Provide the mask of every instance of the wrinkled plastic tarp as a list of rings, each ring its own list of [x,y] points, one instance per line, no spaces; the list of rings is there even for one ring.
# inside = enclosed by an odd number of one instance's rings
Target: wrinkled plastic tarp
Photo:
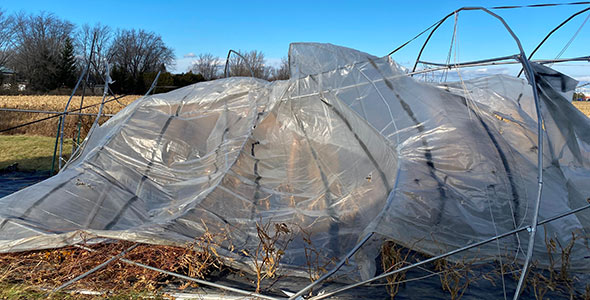
[[[98,236],[161,244],[185,243],[207,231],[226,234],[234,247],[253,253],[258,245],[256,223],[284,223],[295,232],[305,231],[326,258],[341,258],[370,232],[433,256],[531,223],[537,191],[537,118],[531,87],[524,79],[498,75],[443,85],[420,82],[406,75],[389,57],[379,58],[354,50],[327,44],[302,43],[290,45],[291,80],[271,82],[248,78],[228,78],[198,84],[139,99],[98,128],[94,128],[84,144],[83,151],[56,176],[0,200],[0,252],[61,247],[81,240],[80,232]],[[590,193],[590,121],[566,99],[577,82],[542,65],[535,65],[545,131],[544,182],[540,220],[584,205]],[[570,260],[573,269],[590,271],[587,243],[590,213],[585,210],[539,227],[534,255],[541,265],[548,265],[545,237],[556,238],[566,246],[574,233],[578,236]],[[522,260],[529,236],[526,232],[475,249],[464,255],[490,258],[506,255]],[[310,247],[298,236],[288,246],[283,262],[295,269],[306,266],[305,247]],[[365,258],[373,259],[380,245],[370,242],[350,264],[360,267],[363,275],[371,275],[371,264],[360,263]],[[242,254],[225,252],[247,262]]]

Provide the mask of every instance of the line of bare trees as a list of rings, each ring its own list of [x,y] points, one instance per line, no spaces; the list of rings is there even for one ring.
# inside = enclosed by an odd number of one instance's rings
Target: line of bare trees
[[[236,51],[241,55],[231,55],[228,62],[227,72],[227,76],[242,76],[247,77],[252,76],[267,80],[282,80],[289,79],[289,65],[287,59],[283,58],[277,67],[269,66],[265,59],[265,56],[261,51],[253,50],[248,52],[240,51]],[[198,54],[190,70],[194,73],[201,74],[207,80],[217,79],[224,75],[224,68],[226,61],[211,54]]]
[[[10,15],[0,10],[0,85],[0,89],[17,86],[13,83],[25,83],[27,90],[44,93],[61,89],[69,89],[73,88],[79,75],[89,66],[89,85],[104,83],[105,66],[108,61],[114,82],[112,88],[115,92],[126,93],[142,93],[148,88],[156,73],[163,72],[158,85],[179,86],[222,77],[225,60],[210,54],[199,54],[187,74],[170,74],[166,72],[175,63],[173,50],[166,45],[159,34],[139,29],[113,29],[106,25],[101,24],[77,26],[50,13],[31,14],[21,13]],[[289,79],[288,61],[284,58],[278,67],[269,66],[262,52],[254,50],[247,52],[240,51],[241,56],[233,55],[229,59],[228,70],[229,76],[252,76],[268,80]]]
[[[86,24],[79,28],[70,22],[59,18],[49,13],[42,13],[37,15],[20,13],[11,16],[0,10],[0,66],[4,71],[13,70],[15,74],[13,81],[26,82],[27,88],[33,91],[46,92],[61,88],[72,88],[80,74],[91,61],[89,66],[90,80],[96,83],[104,83],[106,61],[110,64],[114,78],[119,84],[113,88],[126,92],[142,92],[145,86],[143,77],[146,73],[164,71],[174,64],[174,53],[163,41],[160,35],[140,29],[119,29],[115,31],[106,25],[98,24],[91,26]]]

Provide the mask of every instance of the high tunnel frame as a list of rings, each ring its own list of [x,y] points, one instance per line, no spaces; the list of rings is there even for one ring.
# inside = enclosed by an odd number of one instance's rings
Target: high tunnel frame
[[[500,61],[513,60],[520,63],[532,90],[536,108],[538,144],[537,168],[538,184],[533,219],[531,224],[495,236],[399,269],[381,274],[370,279],[346,286],[342,288],[317,295],[310,299],[323,299],[356,287],[361,286],[397,273],[409,270],[433,261],[451,256],[462,252],[526,230],[530,233],[526,257],[513,299],[518,299],[528,272],[534,246],[536,232],[538,226],[581,211],[590,208],[590,204],[559,214],[545,220],[539,221],[539,210],[543,186],[543,123],[537,86],[534,72],[531,66],[531,58],[543,43],[557,30],[576,16],[590,10],[590,7],[584,9],[571,16],[550,32],[532,52],[530,56],[526,55],[518,38],[503,18],[484,7],[464,7],[454,11],[446,16],[429,28],[432,28],[417,57],[412,71],[406,75],[410,76],[422,73],[496,63]],[[520,54],[460,64],[442,64],[428,63],[420,60],[421,55],[433,35],[448,18],[462,11],[482,11],[500,21],[516,43]],[[297,299],[334,274],[375,234],[372,232],[363,237],[334,268],[327,272],[314,282],[289,297],[289,299]],[[90,271],[96,271],[110,262],[117,259],[127,263],[132,264],[189,280],[197,281],[186,276],[158,269],[153,267],[132,262],[122,257],[129,249]],[[198,283],[247,295],[269,299],[278,299],[275,297],[270,297],[221,285],[199,280]],[[58,137],[62,139],[59,148],[59,164],[61,167],[63,140],[63,122],[60,122]],[[75,91],[88,69],[81,75],[64,111],[59,116],[70,114],[68,107]],[[108,93],[108,82],[106,82],[101,108],[98,112],[93,129],[101,115],[102,107],[106,102],[105,100]],[[416,70],[418,63],[425,63],[441,67],[420,71]],[[558,61],[590,60],[589,56],[571,59],[563,59]],[[159,76],[157,76],[146,96],[151,92],[156,85]],[[244,59],[238,52],[231,50],[228,54],[228,60],[232,52]],[[405,44],[388,54],[388,57],[409,43]],[[249,66],[252,76],[254,71]],[[557,62],[557,60],[544,62]],[[86,276],[93,272],[87,272]],[[420,34],[425,33],[428,29]]]

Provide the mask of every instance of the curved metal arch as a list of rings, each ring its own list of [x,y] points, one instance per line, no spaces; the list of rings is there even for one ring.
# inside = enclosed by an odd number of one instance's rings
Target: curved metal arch
[[[232,53],[233,53],[241,58],[245,63],[249,69],[250,73],[251,73],[251,77],[255,77],[253,69],[246,59],[238,52],[237,52],[232,49],[230,49],[227,56],[226,61],[224,68],[224,78],[227,78],[229,74],[229,61],[231,54]]]
[[[450,13],[440,20],[436,24],[429,34],[421,48],[418,55],[412,70],[413,73],[416,69],[422,54],[428,43],[432,37],[434,33],[448,18],[462,11],[466,11],[479,10],[483,11],[497,19],[501,22],[509,33],[513,38],[517,45],[519,49],[520,55],[524,58],[528,57],[526,56],[519,39],[502,17],[492,12],[488,9],[483,7],[462,7]]]
[[[538,185],[537,196],[529,238],[527,251],[520,278],[513,299],[517,300],[520,295],[523,286],[524,280],[528,274],[529,266],[533,251],[538,222],[538,217],[542,192],[543,182],[543,138],[542,117],[540,109],[540,103],[533,70],[520,42],[517,36],[503,18],[484,7],[462,7],[449,14],[439,21],[439,22],[433,29],[424,43],[418,55],[412,72],[414,72],[421,57],[422,53],[435,31],[451,16],[461,11],[480,10],[485,12],[495,18],[499,20],[510,34],[516,43],[520,52],[519,59],[527,76],[527,80],[532,87],[538,124],[537,128],[538,140]]]
[[[416,62],[418,62],[423,51],[426,45],[434,33],[447,18],[463,10],[482,10],[487,13],[500,20],[517,44],[520,51],[520,55],[514,55],[514,58],[522,64],[530,84],[532,85],[538,121],[538,190],[533,219],[532,224],[524,228],[502,234],[486,241],[482,241],[444,254],[445,257],[455,254],[480,245],[496,239],[501,236],[505,236],[519,232],[528,229],[531,234],[529,238],[529,247],[527,250],[527,255],[518,287],[514,295],[514,300],[519,297],[522,286],[522,281],[526,276],[532,252],[536,230],[538,223],[538,213],[539,209],[543,183],[542,178],[543,136],[542,131],[542,117],[540,111],[538,92],[536,87],[535,76],[529,61],[526,56],[518,38],[504,20],[504,19],[485,8],[481,7],[465,7],[456,10],[417,35],[409,41],[392,51],[386,56],[389,56],[405,46],[423,34],[430,29],[434,27],[421,49]],[[312,299],[322,299],[338,293],[367,283],[387,276],[392,272],[382,274],[378,276],[360,283],[350,285],[340,289],[321,295],[317,295]],[[332,275],[342,266],[339,263],[337,266],[312,283],[288,299],[294,299],[300,297],[302,294]],[[370,233],[365,237],[348,253],[347,257],[351,257],[374,233]],[[405,267],[404,269],[409,269],[422,264],[418,263],[413,265]],[[413,71],[409,74],[415,73],[416,64]]]
[[[527,253],[520,278],[514,295],[514,299],[518,299],[525,279],[528,273],[529,266],[532,255],[538,223],[538,219],[543,183],[543,136],[542,117],[540,109],[540,103],[534,73],[529,60],[524,51],[521,42],[503,18],[484,7],[463,7],[450,13],[439,21],[433,24],[430,28],[434,27],[423,44],[420,50],[412,71],[414,73],[424,50],[434,33],[448,18],[462,11],[480,10],[485,12],[500,21],[512,37],[516,43],[520,53],[516,58],[522,65],[528,81],[532,88],[535,105],[538,124],[537,128],[538,140],[538,186],[537,195],[532,223],[529,228],[530,234],[528,244]],[[390,53],[388,56],[392,54],[410,42],[407,42]],[[423,31],[411,40],[413,40],[425,32]],[[466,249],[457,249],[458,252]]]
[[[532,254],[538,221],[538,215],[542,191],[543,180],[542,179],[543,138],[542,129],[542,118],[540,110],[539,99],[533,70],[518,38],[507,24],[503,18],[483,7],[464,7],[454,11],[422,32],[387,55],[389,56],[403,47],[430,29],[434,27],[421,49],[413,69],[412,73],[415,73],[415,68],[426,45],[434,33],[447,18],[463,10],[482,10],[487,13],[496,18],[502,23],[516,42],[521,54],[513,57],[520,62],[526,72],[528,80],[532,87],[538,121],[538,190],[533,219],[532,224],[526,227],[530,232],[527,254],[520,280],[514,295],[514,300],[519,297],[523,282],[528,272],[528,267]],[[361,283],[354,284],[335,291],[313,297],[313,299],[322,299],[348,289],[353,288],[386,276],[390,273],[385,273]],[[289,298],[290,300],[295,298],[335,273],[339,269],[339,265],[317,280]],[[479,243],[449,252],[444,257],[461,252],[484,243],[485,241]],[[348,253],[348,257],[352,256],[364,243],[371,236],[372,232]],[[503,234],[509,235],[525,229],[520,229],[516,231]],[[406,270],[415,267],[420,263],[406,267]],[[498,238],[498,236],[491,239],[492,240]]]

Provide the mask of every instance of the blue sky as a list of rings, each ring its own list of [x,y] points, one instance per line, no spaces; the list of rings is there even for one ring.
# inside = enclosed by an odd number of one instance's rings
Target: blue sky
[[[477,6],[516,5],[567,2],[550,0],[526,1],[352,1],[166,1],[63,1],[29,0],[25,1],[1,0],[0,8],[10,13],[23,11],[29,13],[50,12],[77,25],[100,22],[115,28],[141,28],[159,33],[168,45],[174,49],[177,60],[175,72],[185,72],[192,59],[189,54],[210,53],[223,58],[229,49],[244,50],[259,50],[264,52],[270,63],[274,64],[287,55],[289,42],[326,42],[351,47],[379,56],[384,55],[452,11],[463,6]],[[507,33],[495,19],[481,12],[464,12],[459,15],[457,32],[459,49],[451,60],[464,61],[513,54],[517,52],[516,46]],[[527,54],[555,26],[584,6],[577,5],[548,8],[497,10],[519,36]],[[423,59],[431,61],[445,61],[449,50],[449,45],[453,31],[453,17],[441,27],[424,53]],[[586,12],[561,29],[539,52],[537,58],[554,58],[588,16]],[[590,55],[590,20],[562,57]],[[421,43],[415,42],[392,58],[403,64],[411,64],[415,58]],[[567,69],[581,79],[590,80],[589,64],[570,63]]]

